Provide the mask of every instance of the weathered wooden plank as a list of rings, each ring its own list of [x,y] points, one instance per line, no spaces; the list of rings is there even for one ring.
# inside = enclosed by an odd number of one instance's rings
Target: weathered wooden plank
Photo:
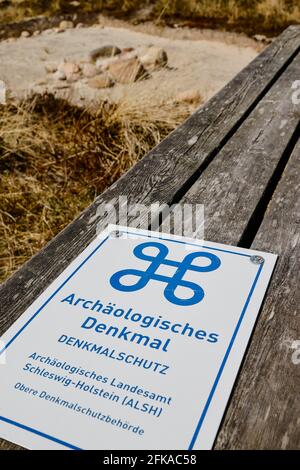
[[[274,83],[299,50],[300,46],[300,28],[293,27],[288,30],[214,98],[206,106],[202,108],[149,154],[124,177],[122,178],[47,246],[1,287],[0,335],[69,263],[95,237],[96,227],[99,221],[94,217],[99,204],[121,194],[127,196],[129,201],[151,203],[157,200],[168,203],[180,198],[180,195],[191,182],[191,178],[196,178],[212,158],[234,133],[266,92]],[[11,445],[0,441],[0,446],[11,449]],[[106,217],[100,225],[104,229],[108,221]],[[141,217],[146,217],[147,210]]]
[[[274,175],[284,164],[289,155],[290,147],[299,134],[299,106],[293,104],[291,97],[291,86],[299,73],[300,63],[300,53],[289,66],[226,145],[182,199],[183,203],[198,204],[204,204],[205,218],[205,238],[215,241],[237,245],[241,240],[252,216],[271,185]]]
[[[96,225],[104,229],[109,219],[101,221],[95,215],[99,204],[121,194],[127,196],[129,202],[149,204],[158,200],[162,203],[171,203],[203,164],[209,160],[231,135],[259,99],[273,83],[300,48],[300,27],[290,27],[216,96],[145,157],[129,172],[100,197],[77,219],[55,238],[37,255],[27,263],[9,280],[0,289],[1,302],[0,323],[0,335],[47,286],[91,241],[96,236]],[[148,214],[147,210],[140,216],[145,218]]]
[[[217,442],[217,448],[263,448],[300,447],[300,400],[296,390],[300,390],[300,364],[296,375],[291,358],[292,351],[289,347],[293,340],[300,340],[300,327],[296,315],[299,299],[296,290],[299,283],[299,164],[300,144],[298,144],[281,185],[273,200],[263,224],[251,248],[275,252],[284,256],[279,263],[276,277],[264,311],[263,324],[255,332],[255,346],[250,348],[250,356],[233,401],[229,408],[228,415]],[[273,178],[277,178],[277,171],[283,170],[293,148],[300,136],[299,119],[299,107],[293,104],[291,98],[291,85],[298,73],[300,62],[300,55],[294,61],[218,155],[184,197],[182,202],[205,204],[205,238],[219,242],[239,244],[257,207],[266,196],[266,188],[274,185]],[[281,313],[279,322],[273,324],[273,329],[269,329],[269,322],[274,312]],[[290,292],[294,299],[285,299]],[[285,322],[290,316],[292,321]],[[288,228],[291,221],[293,226]]]
[[[169,203],[174,200],[179,200],[187,185],[191,186],[191,179],[197,179],[202,170],[209,162],[216,153],[226,142],[277,79],[288,64],[299,51],[299,45],[300,27],[290,27],[277,40],[281,44],[275,42],[244,69],[225,87],[205,105],[196,112],[135,166],[129,175],[131,179],[128,192],[128,181],[127,177],[118,183],[118,193],[132,195],[134,200],[150,202],[159,201]],[[278,65],[286,63],[283,68]]]
[[[253,336],[239,380],[216,443],[216,448],[245,449],[300,449],[300,325],[299,316],[300,294],[299,290],[300,280],[300,170],[300,142],[298,142],[265,215],[251,248],[279,253],[279,258],[270,288]],[[298,341],[298,353],[293,347],[293,341]]]

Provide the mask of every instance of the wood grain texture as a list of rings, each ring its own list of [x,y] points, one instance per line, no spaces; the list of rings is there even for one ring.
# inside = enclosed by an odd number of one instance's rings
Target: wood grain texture
[[[299,168],[300,143],[293,154],[265,216],[252,248],[280,254],[280,259],[268,298],[254,335],[246,364],[242,371],[238,384],[216,444],[216,448],[241,449],[300,448],[300,365],[293,365],[291,358],[293,341],[300,340],[299,310],[299,253],[300,247],[299,224],[300,217]],[[298,73],[300,61],[299,55],[288,68],[218,155],[184,197],[182,202],[193,203],[203,203],[205,207],[205,239],[238,245],[257,206],[265,194],[266,189],[294,134],[298,132],[295,137],[300,137],[298,125],[300,118],[299,105],[293,105],[291,98],[291,85]]]
[[[268,48],[207,104],[198,111],[150,153],[129,172],[100,197],[70,225],[40,252],[27,263],[0,288],[1,305],[0,320],[0,335],[4,332],[37,297],[95,237],[97,225],[101,231],[110,222],[109,217],[97,217],[97,209],[100,204],[120,195],[126,195],[130,202],[150,204],[158,200],[162,203],[169,203],[180,198],[201,175],[208,181],[208,172],[212,164],[224,158],[219,167],[223,172],[221,176],[227,188],[228,203],[224,206],[229,210],[230,197],[242,210],[242,224],[237,228],[232,228],[236,219],[231,211],[227,226],[223,224],[224,240],[228,243],[234,243],[244,229],[251,216],[255,203],[246,208],[247,199],[250,195],[258,201],[262,193],[295,126],[295,115],[284,95],[280,101],[280,89],[275,87],[281,82],[282,93],[286,92],[288,82],[295,75],[294,64],[289,65],[296,56],[295,63],[299,65],[298,53],[300,49],[300,27],[290,27]],[[260,110],[259,103],[267,93],[276,103],[276,112],[271,115],[276,123],[273,133],[271,123]],[[232,187],[229,181],[230,175],[236,177],[235,168],[238,155],[234,150],[242,150],[244,157],[243,164],[238,171],[244,178]],[[286,111],[289,116],[289,123],[285,126],[286,136],[282,136],[282,141],[278,142],[278,126],[280,119]],[[217,187],[215,186],[210,194],[217,198],[219,209],[226,201],[221,198]],[[269,161],[266,155],[260,159],[258,155],[263,155],[264,145],[268,145],[267,150],[276,152]],[[0,448],[10,449],[17,447],[0,439]],[[248,161],[245,150],[246,140],[253,150]],[[254,133],[255,122],[252,117],[258,113],[257,129]],[[144,221],[148,216],[148,209],[139,216]],[[269,144],[275,140],[280,144],[280,149],[276,150],[274,145]],[[212,224],[207,233],[214,235],[214,229]],[[264,101],[269,111],[273,105]],[[227,214],[226,209],[222,216],[225,222]],[[229,150],[232,138],[234,140],[233,147]],[[226,166],[232,156],[231,166]],[[212,187],[214,173],[210,177]],[[241,131],[239,139],[234,136]],[[194,188],[187,197],[192,197]],[[251,185],[247,179],[250,173]],[[241,199],[235,199],[236,193]],[[254,183],[255,190],[251,190]],[[248,137],[248,131],[252,137]]]
[[[216,448],[243,449],[300,449],[300,341],[298,345],[298,354],[292,342],[300,340],[300,323],[299,316],[300,294],[299,290],[300,280],[300,155],[300,141],[292,155],[270,203],[261,226],[251,248],[279,254],[278,262],[268,294],[260,315],[239,379],[216,443]]]
[[[237,245],[240,241],[256,208],[264,195],[281,160],[297,128],[300,117],[299,105],[293,104],[291,97],[292,90],[291,86],[299,74],[300,64],[300,53],[289,66],[241,126],[183,198],[181,202],[193,204],[203,204],[205,213],[205,238],[212,241]]]

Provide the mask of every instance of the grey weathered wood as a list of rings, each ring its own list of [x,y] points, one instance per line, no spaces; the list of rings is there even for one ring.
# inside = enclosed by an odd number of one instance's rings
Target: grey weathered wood
[[[272,84],[300,49],[300,27],[290,27],[260,55],[222,90],[203,107],[196,112],[181,126],[145,157],[130,171],[101,196],[72,223],[24,266],[0,288],[1,301],[0,322],[0,334],[7,329],[24,310],[91,241],[95,237],[97,225],[104,229],[108,221],[106,217],[103,221],[95,217],[98,205],[119,195],[126,195],[130,202],[150,204],[158,200],[162,203],[171,203],[189,180],[199,169],[203,163],[213,156],[235,129],[246,117],[250,110]],[[147,210],[140,218],[144,219],[148,215]]]
[[[239,243],[254,211],[262,198],[272,178],[274,172],[281,160],[287,147],[295,132],[299,121],[299,105],[293,104],[291,97],[292,90],[291,86],[299,74],[300,64],[300,53],[290,65],[241,126],[183,198],[181,202],[193,204],[204,204],[205,212],[205,238],[213,241],[235,245]]]
[[[216,448],[300,448],[300,365],[294,365],[291,360],[292,351],[290,347],[293,340],[300,340],[300,327],[296,312],[299,304],[299,254],[300,248],[299,225],[300,216],[299,169],[300,143],[297,146],[270,205],[252,248],[278,253],[280,258],[275,277],[260,320],[244,367],[216,444]],[[183,198],[182,202],[205,205],[205,238],[219,242],[235,244],[239,243],[257,206],[265,196],[265,192],[278,165],[287,158],[284,154],[290,141],[300,137],[298,124],[300,118],[299,105],[293,105],[291,97],[291,85],[299,72],[300,54],[288,68],[218,155]]]
[[[299,354],[292,357],[296,350],[292,348],[294,341],[300,340],[300,326],[299,315],[300,295],[299,291],[300,277],[300,140],[292,155],[270,203],[261,226],[252,245],[253,249],[275,252],[279,254],[278,262],[268,294],[257,324],[238,383],[219,434],[216,444],[216,448],[245,449],[300,449],[300,345],[298,346]]]
[[[96,226],[100,223],[100,230],[106,227],[109,218],[98,219],[95,215],[99,204],[119,195],[126,195],[130,202],[141,202],[150,204],[156,201],[170,203],[175,200],[180,200],[189,187],[203,174],[199,183],[194,184],[186,199],[194,197],[195,189],[198,198],[202,179],[211,184],[212,188],[201,202],[210,203],[210,211],[215,212],[212,197],[217,197],[219,210],[223,207],[223,219],[208,218],[212,221],[207,233],[209,239],[214,233],[214,225],[221,222],[224,233],[228,231],[226,239],[222,239],[220,230],[216,240],[234,243],[243,233],[264,190],[295,128],[297,120],[291,102],[285,95],[289,90],[288,85],[290,81],[298,78],[295,74],[297,63],[299,70],[300,28],[291,27],[217,95],[152,151],[128,173],[100,197],[75,221],[26,264],[0,288],[1,303],[0,322],[0,334],[7,329],[25,309],[49,284],[96,236]],[[209,170],[215,164],[221,171],[221,178],[218,184],[224,183],[224,196],[235,196],[234,189],[239,197],[232,199],[242,211],[242,223],[234,229],[236,219],[228,201],[221,199],[218,189],[213,182],[215,174]],[[231,186],[229,180],[238,164],[238,155],[232,158],[233,149],[241,151],[244,164],[238,171],[244,178],[237,187]],[[276,104],[276,113],[272,112],[269,121],[260,113],[261,99],[270,112]],[[278,136],[278,125],[282,119],[289,119],[289,123],[285,126],[286,136]],[[263,163],[259,159],[265,145],[268,150],[274,149],[274,155],[269,159],[264,156]],[[253,165],[248,164],[245,142],[252,150],[248,156]],[[11,448],[12,445],[0,440],[0,447]],[[270,141],[277,139],[279,148],[270,145]],[[144,221],[148,214],[147,208],[140,218]],[[255,198],[245,210],[250,195]],[[275,125],[276,133],[272,131],[271,117]],[[280,92],[284,95],[280,101]],[[289,65],[295,57],[295,62]]]

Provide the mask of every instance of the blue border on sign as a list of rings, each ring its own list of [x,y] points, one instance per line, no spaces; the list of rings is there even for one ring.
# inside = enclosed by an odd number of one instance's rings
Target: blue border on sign
[[[254,280],[240,316],[235,328],[228,347],[217,374],[216,378],[198,422],[190,443],[187,450],[192,450],[198,437],[200,431],[210,405],[217,386],[223,371],[247,309],[261,273],[264,264],[260,264]],[[109,238],[111,234],[106,237],[101,242],[87,257],[67,278],[42,305],[34,314],[0,351],[0,355],[11,345],[24,330],[44,308],[67,283],[92,257]],[[189,242],[185,242],[180,240],[166,238],[162,236],[157,236],[149,234],[141,234],[134,232],[119,230],[120,233],[142,237],[151,238],[155,238],[171,242],[200,247],[211,250],[238,255],[250,258],[253,255],[250,255],[229,250],[221,249]],[[8,423],[32,433],[40,436],[74,450],[83,450],[76,446],[64,441],[2,416],[0,416],[0,421]]]

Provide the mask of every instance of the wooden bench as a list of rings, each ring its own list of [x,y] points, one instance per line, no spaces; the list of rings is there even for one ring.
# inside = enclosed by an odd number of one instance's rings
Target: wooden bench
[[[300,339],[300,325],[297,310],[300,303],[299,284],[300,175],[299,170],[300,144],[300,106],[292,102],[292,83],[300,78],[300,27],[293,26],[289,28],[223,89],[147,155],[124,176],[103,194],[70,225],[7,281],[0,289],[1,306],[0,323],[0,335],[4,332],[42,292],[96,236],[96,226],[105,228],[109,220],[95,216],[99,204],[121,195],[127,196],[129,203],[142,203],[148,206],[157,201],[170,204],[177,202],[205,204],[205,239],[273,252],[280,255],[273,279],[215,443],[216,449],[245,449],[300,448],[300,364],[292,360],[292,342]],[[0,448],[10,449],[19,447],[2,440]],[[146,208],[140,217],[145,221],[148,215]]]

